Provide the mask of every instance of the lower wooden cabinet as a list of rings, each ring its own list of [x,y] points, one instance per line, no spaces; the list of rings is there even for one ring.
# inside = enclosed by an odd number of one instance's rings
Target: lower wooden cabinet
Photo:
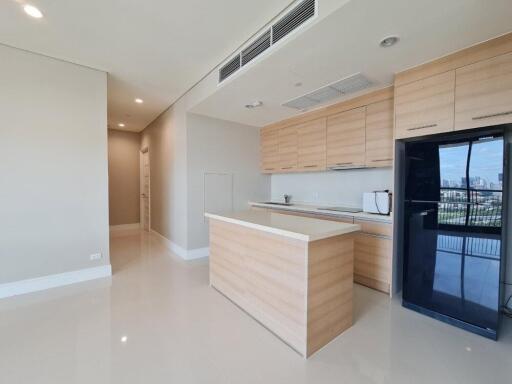
[[[354,250],[354,281],[358,283],[386,293],[390,292],[392,256],[392,239],[379,235],[369,234],[362,232],[355,235]]]
[[[392,246],[393,248],[392,234],[393,224],[377,221],[357,219],[351,216],[343,217],[338,216],[336,217],[319,214],[253,206],[252,209],[257,210],[261,210],[296,216],[307,217],[318,219],[357,224],[361,226],[361,231],[355,234],[354,243],[354,281],[359,284],[390,294],[392,273]]]

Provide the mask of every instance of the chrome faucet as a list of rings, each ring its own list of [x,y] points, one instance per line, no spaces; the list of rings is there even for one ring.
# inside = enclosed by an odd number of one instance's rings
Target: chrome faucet
[[[289,204],[291,200],[291,197],[293,196],[286,194],[284,194],[284,198],[285,204]]]

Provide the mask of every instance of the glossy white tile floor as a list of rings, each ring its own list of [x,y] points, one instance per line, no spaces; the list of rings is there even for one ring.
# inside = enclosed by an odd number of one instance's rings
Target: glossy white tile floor
[[[0,384],[117,383],[180,383],[238,383],[408,383],[510,383],[512,372],[512,325],[508,319],[498,343],[490,341],[401,308],[398,301],[391,301],[384,295],[359,286],[355,290],[355,325],[340,337],[306,361],[208,285],[208,265],[206,260],[186,263],[173,256],[151,234],[133,233],[112,238],[113,278],[84,283],[0,301]]]

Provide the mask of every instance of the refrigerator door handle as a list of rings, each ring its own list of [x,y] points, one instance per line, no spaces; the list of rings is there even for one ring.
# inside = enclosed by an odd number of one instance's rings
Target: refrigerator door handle
[[[435,209],[428,209],[430,210],[426,210],[420,213],[421,216],[427,216],[427,215],[436,211]]]

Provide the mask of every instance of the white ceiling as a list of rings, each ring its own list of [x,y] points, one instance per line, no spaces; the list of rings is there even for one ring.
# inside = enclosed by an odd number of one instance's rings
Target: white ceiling
[[[198,104],[192,107],[191,112],[256,126],[262,126],[300,113],[280,105],[287,101],[357,72],[361,72],[377,82],[377,88],[392,84],[394,73],[503,34],[512,31],[512,0],[354,0],[347,2],[339,0],[340,7],[315,24],[289,39],[286,43],[267,52],[234,75]],[[379,47],[378,42],[384,37],[397,34],[401,39],[398,45],[386,49]],[[243,106],[257,100],[263,101],[263,107],[249,110]],[[324,4],[332,5],[333,0],[319,0],[320,14]],[[294,86],[301,81],[302,87]]]
[[[0,43],[43,54],[109,72],[108,91],[108,113],[109,125],[116,128],[119,122],[125,122],[127,130],[140,131],[185,92],[262,26],[285,8],[291,0],[129,0],[27,0],[42,11],[46,17],[38,20],[29,17],[21,10],[25,0],[0,0]],[[143,105],[133,103],[136,96],[145,100]]]

